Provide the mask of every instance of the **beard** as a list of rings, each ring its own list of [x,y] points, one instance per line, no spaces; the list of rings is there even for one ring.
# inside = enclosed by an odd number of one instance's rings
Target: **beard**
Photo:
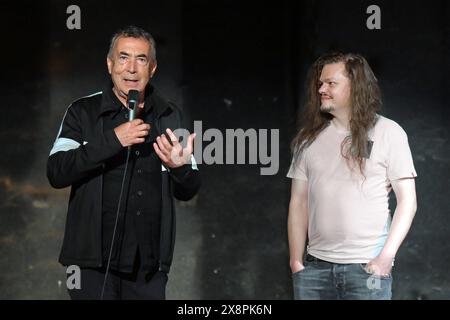
[[[326,105],[322,104],[320,107],[320,111],[327,113],[331,113],[335,110],[334,106],[330,105]]]

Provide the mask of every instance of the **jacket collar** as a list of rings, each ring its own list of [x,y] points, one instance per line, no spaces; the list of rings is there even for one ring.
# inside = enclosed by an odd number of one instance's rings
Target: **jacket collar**
[[[168,109],[173,110],[173,106],[163,98],[155,88],[149,83],[146,87],[145,92],[145,98],[144,111],[147,112],[154,106],[155,114],[156,118],[158,118],[165,113]],[[97,117],[101,117],[103,114],[120,110],[120,108],[125,107],[115,94],[112,89],[114,84],[110,81],[104,88],[102,95],[102,99],[100,107],[98,112]]]

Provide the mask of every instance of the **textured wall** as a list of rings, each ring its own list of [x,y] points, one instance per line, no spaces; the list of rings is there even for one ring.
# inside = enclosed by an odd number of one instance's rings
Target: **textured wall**
[[[450,205],[448,195],[450,157],[448,143],[449,110],[446,95],[449,89],[449,6],[446,1],[376,1],[382,11],[382,30],[369,31],[366,27],[368,1],[286,1],[245,5],[235,2],[159,1],[127,1],[126,5],[107,1],[78,1],[82,15],[82,29],[77,31],[67,31],[65,10],[71,1],[53,1],[16,5],[1,4],[3,49],[2,108],[0,141],[3,147],[0,160],[0,299],[67,299],[64,268],[57,263],[64,227],[68,190],[54,190],[48,185],[45,175],[46,160],[65,109],[74,99],[100,90],[107,77],[105,58],[110,36],[119,26],[131,23],[147,28],[157,39],[159,64],[155,84],[169,97],[181,106],[191,127],[194,120],[201,120],[203,129],[280,129],[280,163],[278,175],[260,176],[260,165],[201,165],[203,185],[198,197],[186,204],[178,203],[178,230],[174,263],[169,279],[167,298],[175,299],[290,299],[292,295],[288,258],[286,226],[290,181],[285,176],[290,160],[288,144],[295,131],[295,116],[302,99],[306,68],[320,54],[332,48],[359,52],[367,57],[381,83],[385,105],[383,114],[398,122],[408,134],[417,172],[418,211],[413,227],[397,257],[394,278],[394,299],[450,298],[450,280],[446,266],[450,259],[448,237],[450,231],[446,220]]]

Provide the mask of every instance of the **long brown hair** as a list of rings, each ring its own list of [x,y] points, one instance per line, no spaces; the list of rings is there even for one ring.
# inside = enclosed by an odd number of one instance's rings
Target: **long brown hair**
[[[382,104],[381,94],[376,77],[370,67],[365,58],[358,54],[330,53],[320,56],[309,70],[307,80],[307,92],[306,101],[302,111],[299,116],[300,129],[291,144],[291,149],[294,155],[294,159],[297,161],[304,150],[313,143],[322,130],[326,128],[333,116],[320,110],[319,81],[323,67],[328,64],[344,62],[347,75],[351,82],[351,88],[350,99],[351,103],[350,122],[349,121],[351,135],[344,139],[341,146],[341,153],[348,163],[353,161],[357,164],[362,175],[364,176],[364,172],[365,158],[368,153],[368,131],[375,125],[377,118],[376,114],[381,110]]]

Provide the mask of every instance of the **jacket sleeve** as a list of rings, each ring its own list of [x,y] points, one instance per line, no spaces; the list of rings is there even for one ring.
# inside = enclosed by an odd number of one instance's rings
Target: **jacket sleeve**
[[[170,169],[169,173],[171,177],[174,182],[174,195],[178,200],[187,201],[194,197],[200,188],[201,182],[199,171],[193,156],[191,156],[191,164],[187,164],[177,168]]]
[[[90,141],[84,141],[83,133],[82,114],[81,116],[82,109],[76,105],[71,105],[67,109],[63,119],[57,136],[47,162],[47,177],[51,185],[56,188],[65,188],[87,177],[95,170],[100,168],[105,160],[119,152],[123,148],[115,134],[114,129],[99,135]]]

